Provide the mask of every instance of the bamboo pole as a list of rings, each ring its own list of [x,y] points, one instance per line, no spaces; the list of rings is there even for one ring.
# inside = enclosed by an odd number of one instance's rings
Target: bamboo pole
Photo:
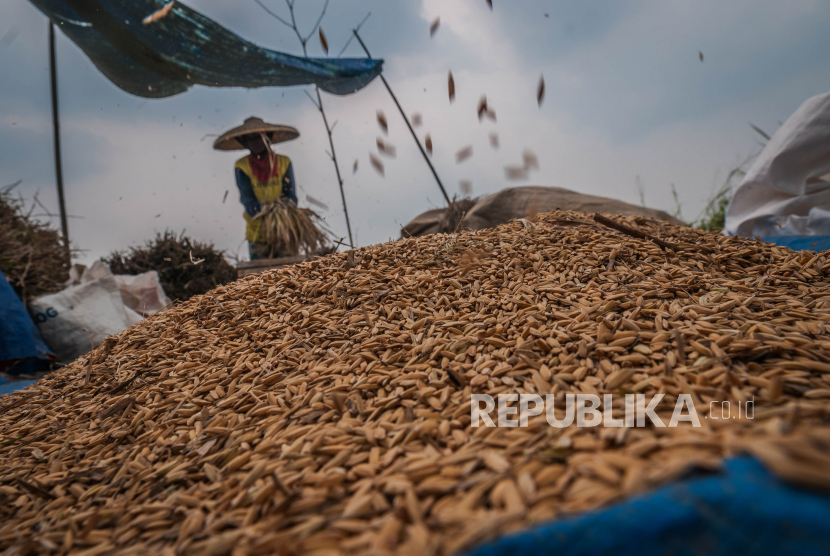
[[[55,30],[54,25],[50,20],[49,25],[49,50],[51,93],[53,132],[55,168],[61,225],[66,251],[67,262],[71,264],[71,254],[63,184],[61,153],[60,128],[59,116],[55,40]]]
[[[344,184],[340,173],[339,166],[336,157],[331,128],[329,126],[326,115],[324,111],[321,97],[319,87],[315,87],[316,91],[319,109],[324,121],[330,143],[331,151],[331,156],[336,170],[336,174],[340,191],[350,244],[355,245],[352,234],[345,196],[344,189]]]

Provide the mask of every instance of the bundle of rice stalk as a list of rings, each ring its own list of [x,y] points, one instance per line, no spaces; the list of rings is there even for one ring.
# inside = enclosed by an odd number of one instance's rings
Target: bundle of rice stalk
[[[331,252],[325,227],[320,216],[311,209],[299,207],[290,200],[280,199],[274,202],[263,205],[261,211],[255,218],[261,221],[259,236],[259,241],[268,245],[272,256],[296,256],[302,254],[313,255]]]
[[[48,224],[38,221],[33,215],[34,203],[28,211],[22,201],[14,198],[11,192],[16,184],[0,190],[0,268],[19,297],[25,301],[45,294],[61,291],[68,279],[69,262],[65,246],[59,232]]]

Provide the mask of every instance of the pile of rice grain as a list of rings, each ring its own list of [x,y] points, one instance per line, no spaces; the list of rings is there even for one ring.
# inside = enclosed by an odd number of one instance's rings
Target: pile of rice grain
[[[826,470],[830,464],[830,298],[828,253],[796,252],[766,244],[633,218],[617,220],[679,245],[676,251],[599,226],[583,214],[557,212],[479,232],[401,240],[253,276],[219,288],[145,320],[24,392],[0,397],[0,549],[9,553],[116,554],[454,554],[501,534],[569,514],[583,512],[676,479],[695,469],[716,469],[724,458],[746,452],[757,455],[774,473],[812,488],[830,486]],[[553,428],[539,415],[525,428],[470,428],[470,393],[554,393],[558,401],[571,392],[666,394],[656,413],[667,423],[679,393],[691,393],[703,426],[670,428]],[[754,419],[706,420],[710,400],[755,401]]]

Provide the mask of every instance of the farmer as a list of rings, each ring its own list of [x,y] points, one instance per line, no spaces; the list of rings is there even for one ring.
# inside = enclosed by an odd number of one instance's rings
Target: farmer
[[[277,255],[270,253],[268,246],[260,241],[259,234],[261,221],[254,218],[261,211],[261,206],[280,198],[289,199],[296,204],[297,200],[293,168],[290,158],[271,151],[271,145],[297,138],[300,133],[292,127],[265,123],[261,118],[250,117],[240,126],[232,129],[221,136],[214,143],[214,148],[223,151],[247,149],[251,153],[235,162],[235,176],[241,202],[245,209],[244,216],[247,224],[246,237],[249,244],[250,259],[266,258]]]

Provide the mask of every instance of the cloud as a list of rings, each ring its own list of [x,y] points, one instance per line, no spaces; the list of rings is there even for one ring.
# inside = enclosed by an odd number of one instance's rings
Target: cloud
[[[726,109],[738,109],[784,79],[790,79],[807,70],[826,73],[828,62],[815,53],[830,49],[830,37],[820,30],[830,24],[830,14],[814,0],[798,0],[790,2],[736,0],[728,3],[706,0],[699,3],[679,2],[643,3],[648,9],[633,10],[604,35],[561,58],[557,58],[546,68],[551,96],[570,117],[573,127],[590,126],[604,130],[618,142],[624,143],[638,140],[658,127],[681,121],[691,122]],[[704,51],[705,62],[698,61],[698,51]],[[811,95],[800,93],[793,96],[803,99]]]
[[[535,0],[519,3],[496,2],[492,13],[484,2],[332,0],[323,23],[334,55],[349,38],[350,30],[371,10],[372,16],[360,32],[375,56],[386,60],[384,73],[407,114],[421,112],[424,125],[415,129],[420,140],[430,132],[434,145],[432,161],[450,196],[459,192],[459,181],[471,181],[474,196],[525,183],[558,186],[639,203],[635,176],[644,184],[646,204],[673,212],[670,184],[676,184],[686,217],[695,217],[714,187],[756,144],[749,120],[770,132],[807,97],[830,89],[830,67],[822,53],[828,50],[830,16],[817,0],[715,2],[628,0],[558,3]],[[319,113],[303,92],[309,88],[243,90],[197,87],[178,97],[147,101],[128,95],[108,82],[73,44],[58,34],[59,78],[67,200],[70,212],[85,218],[70,220],[70,234],[89,262],[115,249],[138,244],[169,227],[236,253],[245,235],[232,169],[237,154],[212,151],[212,137],[252,115],[298,127],[302,137],[276,148],[293,159],[302,202],[306,193],[330,206],[324,216],[337,237],[347,236],[339,187],[327,151],[331,148]],[[444,200],[384,85],[378,79],[357,94],[341,97],[322,95],[330,124],[336,122],[334,140],[352,225],[360,246],[399,236],[401,224]],[[0,80],[0,185],[23,178],[26,196],[41,188],[41,199],[55,207],[45,18],[24,0],[0,2],[0,21],[13,21],[21,33],[0,55],[0,74],[15,78]],[[252,2],[228,3],[223,0],[192,0],[188,3],[251,41],[296,54],[301,51],[293,32],[268,16]],[[374,117],[377,109],[385,111],[397,157],[385,160],[385,178],[372,171],[367,158],[381,132]],[[525,182],[507,181],[503,167],[519,163],[525,147],[537,153],[542,167]],[[298,4],[300,26],[309,29],[324,1]],[[497,122],[477,119],[476,108],[481,94],[497,112]],[[539,73],[545,73],[547,96],[541,110],[535,101]],[[447,97],[447,71],[452,69],[458,89],[452,104]],[[458,165],[454,153],[470,144],[474,156]],[[442,29],[430,40],[428,23],[440,15]],[[490,147],[489,132],[499,133],[501,149]],[[345,56],[364,55],[353,40]],[[312,38],[309,55],[323,54]],[[351,172],[353,160],[360,161],[357,175]]]
[[[510,69],[520,63],[518,54],[500,21],[500,16],[488,9],[484,2],[448,2],[444,0],[423,0],[421,14],[425,24],[424,29],[437,17],[441,17],[441,26],[433,41],[446,52],[453,52],[453,58],[460,56],[459,49],[449,49],[456,46],[476,63],[477,69],[485,67],[491,71],[501,71]],[[455,40],[448,40],[447,34],[452,35]]]

